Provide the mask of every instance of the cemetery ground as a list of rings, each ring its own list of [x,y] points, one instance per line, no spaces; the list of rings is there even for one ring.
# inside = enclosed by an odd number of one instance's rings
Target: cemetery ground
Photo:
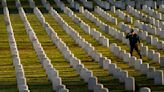
[[[19,12],[15,4],[15,0],[6,0],[7,4],[10,14],[10,18],[14,34],[15,39],[19,53],[20,61],[23,66],[27,84],[30,91],[33,92],[52,92],[53,90],[52,84],[47,75],[40,62],[32,44],[27,33],[23,22],[20,17]],[[28,0],[20,0],[21,4],[25,11],[28,20],[40,43],[48,58],[50,59],[53,66],[58,72],[62,80],[62,82],[70,92],[89,92],[88,87],[88,83],[84,82],[84,81],[76,71],[75,69],[71,67],[69,62],[66,60],[61,52],[53,42],[51,38],[48,35],[45,29],[40,22],[37,17],[33,12],[33,10],[30,6]],[[45,18],[45,21],[52,27],[59,37],[66,45],[74,55],[76,58],[80,59],[85,68],[92,71],[94,76],[96,76],[99,84],[100,82],[105,88],[109,89],[109,92],[126,92],[125,89],[124,83],[120,83],[118,79],[113,77],[113,75],[109,74],[109,70],[104,70],[102,66],[100,66],[98,62],[91,57],[82,47],[78,45],[75,41],[63,28],[58,21],[53,18],[53,17],[46,9],[42,4],[42,2],[38,0],[34,0],[36,5],[41,11],[41,12]],[[102,53],[103,56],[111,60],[111,62],[117,64],[117,66],[123,70],[128,71],[128,75],[135,78],[135,88],[137,92],[139,92],[139,89],[143,87],[148,87],[154,92],[164,92],[164,87],[160,85],[154,85],[154,79],[148,79],[146,75],[142,74],[139,70],[135,70],[134,67],[131,67],[121,59],[114,55],[112,51],[107,47],[101,44],[90,35],[84,32],[84,30],[59,8],[55,2],[51,0],[47,0],[64,20],[67,24],[73,28],[83,38],[94,47],[97,52]],[[17,85],[16,75],[14,67],[12,61],[12,57],[10,49],[9,41],[8,37],[7,28],[5,24],[3,11],[3,7],[0,7],[0,63],[0,92],[18,92]],[[110,43],[115,43],[128,53],[129,49],[128,45],[117,39],[111,35],[106,33],[92,21],[85,17],[85,15],[75,10],[74,13],[75,14],[92,28],[94,28],[103,35],[108,38]],[[145,56],[142,59],[144,63],[149,63],[151,67],[154,67],[163,71],[164,69],[160,67],[160,64],[156,63],[151,59]],[[93,11],[90,11],[94,16],[98,18],[103,22],[117,29],[121,29],[118,26],[106,20],[98,14]],[[152,49],[160,53],[162,57],[164,54],[163,50],[156,49],[158,48],[147,43],[145,40],[140,40],[143,44],[148,46],[149,49]],[[106,11],[110,14],[118,19],[118,23],[124,21],[119,17],[110,11]],[[133,55],[139,58],[136,52],[134,51]],[[60,0],[65,3],[69,3],[66,0]],[[69,4],[65,4],[70,8],[71,7]],[[128,24],[133,27],[134,27],[134,24]],[[134,21],[135,19],[134,15],[133,17]],[[94,2],[95,6],[97,4]]]

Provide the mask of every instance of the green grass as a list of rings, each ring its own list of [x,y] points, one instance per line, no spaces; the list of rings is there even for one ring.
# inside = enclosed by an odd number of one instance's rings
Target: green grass
[[[19,51],[21,62],[24,68],[25,74],[26,80],[27,78],[27,83],[29,87],[29,89],[33,92],[40,92],[41,89],[42,91],[43,92],[52,92],[52,86],[50,82],[48,80],[46,76],[45,72],[42,67],[38,60],[36,53],[35,53],[31,43],[25,30],[24,25],[22,21],[19,16],[19,14],[10,14],[11,21],[13,28],[17,45]]]
[[[79,76],[73,68],[71,68],[68,62],[64,60],[63,56],[62,55],[58,49],[54,45],[51,41],[44,29],[37,18],[34,14],[28,14],[27,16],[30,21],[28,21],[32,24],[31,25],[35,31],[37,36],[43,47],[47,55],[51,60],[52,63],[54,67],[55,68],[59,71],[59,75],[62,79],[63,84],[65,84],[68,89],[72,92],[81,92],[79,88],[78,87],[82,88],[83,90],[81,91],[88,91],[87,88],[86,82],[85,84],[84,81],[81,80]]]
[[[15,74],[15,70],[12,63],[12,59],[8,40],[8,35],[7,33],[5,24],[3,20],[4,20],[4,17],[1,13],[0,17],[0,21],[1,19],[0,24],[1,24],[0,29],[0,88],[1,92],[14,92],[14,91],[16,92],[17,90],[16,78]]]
[[[10,11],[10,16],[12,25],[20,56],[21,62],[24,68],[25,74],[26,80],[27,78],[27,83],[31,92],[52,92],[52,84],[48,80],[46,75],[39,61],[26,32],[22,20],[21,20],[15,5],[15,0],[7,0],[8,7]],[[46,55],[50,58],[51,62],[55,69],[57,69],[62,80],[62,82],[70,92],[88,92],[87,85],[79,76],[74,69],[70,67],[69,62],[65,60],[63,56],[56,46],[54,45],[37,18],[32,12],[32,10],[29,6],[28,0],[20,0],[24,9],[27,14],[27,17],[42,46],[45,51]],[[93,72],[94,76],[97,76],[98,82],[103,84],[107,88],[108,88],[110,92],[125,92],[124,84],[120,84],[118,80],[113,78],[113,76],[108,74],[108,71],[102,69],[97,62],[92,59],[82,48],[78,46],[75,42],[62,28],[57,22],[46,10],[42,5],[40,0],[34,0],[37,6],[44,14],[46,21],[51,25],[54,30],[58,35],[66,44],[74,55],[81,60],[82,64],[87,68]],[[154,85],[153,80],[147,79],[145,75],[143,75],[138,71],[134,70],[134,68],[130,67],[120,59],[118,57],[114,56],[112,52],[110,52],[109,48],[105,47],[100,44],[89,35],[85,33],[80,27],[80,26],[75,23],[65,14],[57,7],[54,1],[48,0],[53,7],[58,11],[62,18],[84,38],[95,47],[96,50],[101,53],[106,57],[112,60],[112,62],[117,64],[117,66],[124,70],[128,71],[129,75],[135,77],[136,84],[136,88],[137,92],[138,92],[139,88],[143,87],[147,87],[151,88],[152,92],[163,92],[164,88],[163,86],[158,86]],[[2,6],[0,8],[0,63],[0,92],[17,92],[16,80],[14,67],[12,65],[12,59],[10,49],[8,42],[8,38],[2,12],[3,12]],[[102,33],[106,37],[110,39],[110,43],[117,43],[123,49],[129,52],[128,46],[120,41],[116,40],[115,38],[110,35],[105,33],[98,27],[94,23],[89,20],[83,15],[77,12],[75,14],[79,17],[85,22],[91,26],[91,28],[95,28]],[[150,65],[160,69],[164,70],[163,68],[160,68],[159,64],[155,63],[151,60],[144,56],[142,61],[150,63]],[[107,21],[96,13],[92,12],[94,15],[104,22],[113,27],[119,29],[118,26],[111,23]],[[154,46],[152,46],[144,41],[142,41],[144,44],[149,46],[149,49],[153,49],[156,51],[160,52],[161,55],[164,55],[164,52],[159,50]],[[114,14],[109,11],[106,11],[113,16],[118,18],[118,22],[124,21]],[[66,5],[70,7],[67,1],[62,0]],[[135,51],[134,55],[138,57],[137,53]],[[133,23],[129,25],[134,26]],[[95,1],[93,5],[96,5]]]
[[[73,21],[64,14],[61,14],[61,15],[66,22],[70,25],[78,32],[79,32],[80,35],[84,38],[95,47],[96,50],[100,52],[105,56],[111,59],[112,61],[113,62],[117,64],[117,66],[121,67],[121,69],[126,70],[128,70],[130,76],[134,76],[136,80],[137,84],[136,86],[138,87],[142,87],[143,85],[150,86],[151,83],[152,85],[153,81],[154,80],[147,80],[146,76],[144,76],[137,71],[136,71],[127,65],[128,64],[123,63],[123,60],[118,59],[118,58],[111,53],[108,49],[108,48],[105,47],[98,44],[98,42],[97,42],[90,36],[86,34],[82,31],[83,30],[79,28],[81,27],[77,25],[78,24],[73,23]],[[121,45],[121,47],[123,46],[125,45]]]
[[[124,90],[124,86],[118,83],[118,80],[113,79],[113,77],[108,75],[108,72],[99,67],[98,63],[94,62],[93,62],[92,58],[88,56],[86,52],[76,44],[75,43],[71,37],[66,34],[63,30],[52,17],[50,14],[44,14],[45,17],[47,22],[51,25],[58,34],[58,35],[66,44],[70,49],[75,56],[81,60],[85,67],[89,69],[90,70],[92,70],[94,75],[97,76],[100,83],[105,84],[103,85],[111,90],[113,90],[113,92],[119,91],[120,92],[123,88]],[[115,86],[119,86],[120,89],[117,89],[117,90],[113,87]]]
[[[164,40],[164,38],[161,38],[160,36],[152,34],[148,32],[148,35],[153,35],[151,36],[156,37],[160,40]],[[134,20],[134,22],[137,20],[136,17],[128,13],[127,11],[122,11],[125,13],[131,16]],[[151,26],[158,28],[156,26],[149,23],[145,23],[151,25],[153,25]],[[129,24],[134,27],[134,23],[133,24]],[[139,21],[144,22],[142,20]]]
[[[109,38],[110,42],[113,43],[117,43],[119,47],[120,45],[122,49],[127,51],[128,53],[129,51],[129,47],[125,44],[124,44],[120,41],[119,41],[110,35],[106,34],[105,32],[101,31],[101,29],[95,25],[96,24],[92,22],[86,18],[85,17],[84,15],[78,14],[77,14],[80,18],[84,20],[85,22],[91,26],[91,28],[95,28],[102,33],[105,37]],[[145,62],[149,62],[150,64],[151,65],[157,68],[158,69],[162,69],[163,71],[163,68],[160,68],[159,65],[160,64],[154,63],[154,61],[147,58],[148,57],[143,57],[143,61]],[[119,28],[115,25],[113,26],[114,25],[104,19],[100,16],[94,13],[92,13],[102,21],[115,28]],[[163,55],[163,51],[162,51],[155,49],[156,52],[156,50],[160,52],[161,55]],[[135,51],[134,56],[135,56],[139,58],[136,52]],[[147,46],[149,46],[149,49],[152,47],[149,43]]]

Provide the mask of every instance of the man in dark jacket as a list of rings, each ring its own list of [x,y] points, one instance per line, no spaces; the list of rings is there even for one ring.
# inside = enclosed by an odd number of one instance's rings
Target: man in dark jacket
[[[138,43],[137,45],[138,41],[140,44],[140,41],[139,36],[135,33],[133,29],[131,29],[131,32],[126,35],[126,39],[129,39],[130,49],[130,53],[132,57],[133,50],[135,49],[140,57],[141,59],[142,57],[138,48]]]

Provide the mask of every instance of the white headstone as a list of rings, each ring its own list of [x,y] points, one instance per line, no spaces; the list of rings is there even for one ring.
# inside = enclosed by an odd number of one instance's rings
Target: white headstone
[[[126,78],[128,77],[128,71],[124,70],[121,70],[119,80],[119,82],[124,83]]]
[[[141,88],[139,92],[151,92],[151,89],[147,87],[142,87],[144,88]]]
[[[132,92],[135,91],[135,79],[132,77],[127,77],[125,80],[125,90],[128,91]]]
[[[153,57],[153,61],[158,62],[156,63],[160,63],[160,53],[156,52],[157,53],[154,53]]]
[[[130,53],[125,53],[123,56],[123,61],[127,63],[130,62],[130,56],[131,58]]]
[[[134,56],[133,55],[130,59],[129,64],[130,67],[133,67],[136,61],[136,57]]]
[[[148,35],[146,38],[146,42],[150,44],[152,43],[152,36]]]
[[[164,85],[164,81],[163,76],[164,78],[163,73],[163,71],[161,70],[156,70],[155,72],[154,81],[155,85]]]
[[[142,59],[137,59],[134,64],[134,66],[136,70],[140,70],[141,65],[142,63]]]
[[[149,64],[147,63],[143,63],[142,65],[141,63],[140,69],[143,74],[147,74],[149,68]]]
[[[154,50],[148,50],[148,57],[149,59],[153,59],[153,56],[155,52]]]
[[[115,63],[111,63],[110,65],[109,63],[109,69],[108,70],[109,74],[113,74],[115,69],[117,68],[117,65]]]
[[[164,65],[164,56],[161,56],[160,59],[160,67],[162,67],[163,69]]]
[[[153,79],[155,75],[154,76],[155,72],[155,67],[151,67],[148,69],[147,78],[152,79]]]
[[[89,90],[93,90],[96,85],[97,85],[98,81],[97,82],[97,77],[90,77],[88,83],[88,88]]]
[[[109,64],[111,64],[111,60],[109,59],[105,59],[103,63],[103,69],[108,70],[109,68]]]

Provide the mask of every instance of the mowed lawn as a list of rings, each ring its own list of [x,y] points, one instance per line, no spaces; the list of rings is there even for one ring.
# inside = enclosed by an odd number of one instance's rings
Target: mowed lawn
[[[53,92],[52,83],[48,79],[45,71],[42,66],[32,45],[26,32],[26,30],[17,9],[15,5],[15,0],[7,0],[8,7],[10,12],[10,16],[11,22],[13,29],[15,38],[19,52],[20,59],[24,69],[25,73],[26,80],[30,91],[33,92]],[[83,81],[80,77],[76,70],[71,67],[69,62],[65,60],[62,54],[52,41],[39,21],[34,13],[32,8],[30,8],[28,0],[20,0],[23,7],[26,13],[27,18],[32,27],[48,58],[50,59],[53,66],[59,73],[62,80],[62,84],[66,85],[66,88],[71,92],[89,92],[88,88],[88,84]],[[109,75],[108,71],[99,66],[99,63],[92,58],[92,57],[88,55],[86,51],[80,47],[70,35],[66,33],[62,27],[43,6],[40,0],[34,0],[36,5],[42,12],[46,22],[51,26],[61,39],[69,48],[74,55],[76,57],[81,60],[81,63],[88,69],[92,71],[94,76],[98,77],[98,83],[104,84],[104,87],[108,88],[110,92],[125,92],[124,84],[120,83],[119,84],[119,80],[114,78],[113,75]],[[152,92],[164,92],[164,87],[162,86],[154,85],[154,80],[148,78],[140,72],[131,67],[121,59],[120,59],[111,52],[109,48],[103,46],[91,36],[89,34],[85,33],[83,29],[77,24],[73,22],[71,18],[62,11],[57,6],[54,1],[50,0],[46,0],[49,1],[53,8],[57,10],[59,14],[64,20],[69,25],[78,32],[81,37],[83,38],[93,46],[94,46],[96,51],[100,52],[105,57],[111,59],[112,63],[116,63],[119,68],[123,70],[127,70],[130,76],[135,77],[136,91],[138,92],[141,87],[147,87],[151,88]],[[15,70],[12,64],[12,58],[9,44],[8,39],[8,35],[6,30],[6,26],[4,20],[3,9],[0,5],[0,92],[18,92],[16,80]],[[100,27],[96,26],[96,24],[91,21],[82,14],[76,11],[74,11],[77,16],[91,27],[102,33],[106,37],[109,39],[110,43],[117,43],[121,48],[127,52],[129,52],[129,46],[125,44],[108,34],[102,31]],[[91,11],[92,14],[103,22],[117,29],[119,29],[118,25],[115,25],[105,19],[93,11]],[[159,64],[155,63],[151,60],[146,57],[143,57],[143,63],[149,63],[151,67],[155,67],[157,69],[164,70],[164,68],[161,68]],[[146,41],[142,40],[141,41],[143,44],[148,46],[149,48],[159,52],[162,56],[164,53],[162,50],[158,50],[156,47],[146,43]],[[124,21],[115,14],[110,11],[106,11],[110,14],[118,19],[118,22],[122,22]],[[65,4],[67,2],[66,6],[70,7],[67,1],[63,0]],[[133,55],[139,58],[135,51]],[[128,24],[133,27],[134,27],[134,24]],[[76,0],[79,4],[80,2]],[[124,12],[128,14],[125,10]],[[133,16],[134,20],[136,18]]]

